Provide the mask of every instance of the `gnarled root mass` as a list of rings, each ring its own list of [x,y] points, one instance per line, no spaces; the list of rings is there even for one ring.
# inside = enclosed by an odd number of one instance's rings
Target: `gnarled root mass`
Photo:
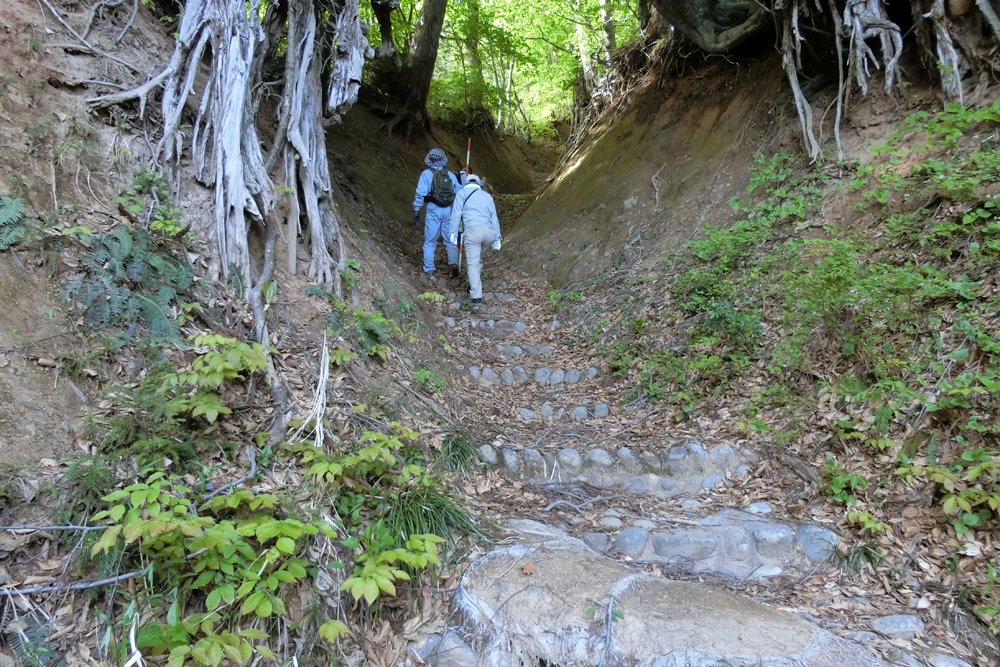
[[[190,160],[197,181],[215,188],[215,215],[196,222],[215,245],[223,272],[237,271],[249,283],[248,299],[255,315],[257,340],[266,345],[268,336],[262,300],[264,285],[273,278],[278,222],[273,219],[277,194],[270,173],[280,155],[285,163],[281,173],[291,197],[288,225],[288,270],[295,272],[297,237],[302,233],[312,246],[308,275],[341,296],[340,273],[345,258],[327,159],[323,125],[338,121],[356,100],[364,59],[373,56],[359,17],[358,0],[273,0],[268,3],[263,21],[259,20],[262,0],[186,0],[172,58],[160,73],[134,89],[89,100],[97,108],[138,100],[140,117],[144,117],[148,96],[161,87],[162,134],[154,150],[153,161],[167,170],[179,195],[181,161]],[[287,37],[278,132],[265,158],[256,123],[263,92],[265,67],[274,59],[281,36]],[[263,226],[265,238],[263,258],[251,258],[247,235],[254,224]],[[195,89],[196,75],[206,53],[211,57],[209,75],[201,91]],[[185,106],[194,95],[199,102],[191,119]]]
[[[344,257],[336,210],[332,199],[323,125],[338,121],[356,100],[364,58],[372,56],[359,18],[358,0],[282,0],[269,3],[263,25],[259,20],[260,0],[247,5],[241,0],[187,0],[171,60],[159,74],[132,90],[91,99],[96,108],[138,99],[142,117],[149,94],[162,86],[163,131],[153,158],[170,170],[176,186],[182,157],[191,159],[197,180],[215,188],[216,205],[210,228],[204,230],[216,245],[224,273],[236,269],[255,287],[268,278],[263,270],[254,281],[248,245],[248,225],[256,223],[269,227],[268,219],[275,207],[275,187],[269,173],[279,155],[285,159],[285,185],[292,191],[292,211],[306,218],[289,222],[289,231],[306,234],[311,244],[310,276],[340,294],[339,273]],[[285,25],[287,17],[287,45],[279,128],[266,159],[261,149],[256,122],[263,84],[263,72]],[[211,57],[211,69],[203,90],[195,91],[195,76],[206,51]],[[201,94],[189,135],[181,128],[188,99]],[[321,82],[324,78],[330,82],[325,97]],[[294,247],[296,235],[286,240]]]
[[[814,112],[801,87],[803,28],[809,29],[810,40],[822,35],[831,35],[840,75],[833,134],[840,149],[840,122],[854,85],[865,95],[870,80],[878,70],[883,70],[884,89],[891,94],[900,78],[897,64],[903,50],[903,33],[899,26],[888,18],[885,0],[775,0],[768,2],[736,0],[650,0],[657,12],[675,26],[678,32],[705,52],[716,54],[730,53],[769,25],[776,27],[783,66],[789,81],[804,137],[805,149],[813,161],[821,159],[821,137],[817,137]],[[944,0],[910,0],[914,22],[913,32],[923,60],[933,77],[938,77],[948,99],[964,104],[966,100],[962,85],[964,76],[978,67],[983,81],[989,69],[999,71],[990,59],[1000,39],[1000,22],[994,0],[977,0],[956,14],[954,9],[946,13]]]

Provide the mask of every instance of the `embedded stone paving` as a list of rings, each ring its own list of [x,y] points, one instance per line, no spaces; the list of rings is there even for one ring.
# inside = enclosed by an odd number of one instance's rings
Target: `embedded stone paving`
[[[770,607],[703,584],[660,579],[594,553],[587,545],[560,530],[533,521],[517,520],[508,523],[516,542],[499,547],[473,562],[464,574],[452,604],[462,625],[422,636],[408,645],[408,654],[420,664],[436,667],[518,667],[541,664],[560,667],[578,664],[631,665],[635,667],[714,667],[719,665],[774,667],[885,667],[889,664],[844,630],[822,628],[815,620]],[[898,651],[892,656],[892,664],[970,667],[963,660],[931,651],[918,657]],[[915,616],[877,618],[872,626],[887,626],[887,639],[896,628],[915,628]]]
[[[758,462],[758,456],[748,449],[739,451],[724,443],[707,450],[698,440],[678,441],[675,445],[660,451],[652,450],[635,451],[625,446],[614,452],[598,448],[582,451],[572,448],[541,452],[529,446],[519,450],[513,449],[506,471],[526,481],[570,482],[586,481],[602,488],[619,488],[630,494],[646,494],[666,498],[697,492],[701,489],[728,484],[734,479],[750,475],[750,465]],[[547,414],[556,416],[555,408],[544,403],[538,413],[522,407],[519,416],[527,421],[543,418]],[[495,448],[488,443],[479,447],[480,457],[490,466],[496,459]],[[606,416],[606,404],[598,404],[591,413],[583,405],[573,409],[589,415]]]
[[[823,620],[830,633],[806,612],[795,618],[745,600],[737,611],[728,595],[713,587],[689,588],[679,597],[669,589],[694,585],[654,578],[627,565],[655,565],[661,573],[701,576],[705,574],[766,587],[783,574],[799,578],[824,567],[841,538],[827,524],[789,521],[762,499],[718,510],[719,502],[739,502],[740,494],[723,491],[751,485],[755,471],[765,470],[755,452],[734,442],[711,443],[692,436],[672,437],[672,432],[628,438],[629,446],[607,447],[608,434],[643,417],[634,407],[631,413],[596,359],[580,354],[557,333],[573,329],[516,295],[498,291],[483,294],[483,304],[472,310],[451,292],[442,305],[444,326],[463,341],[466,354],[455,356],[474,401],[496,405],[505,415],[503,436],[477,446],[483,465],[550,498],[562,497],[560,489],[587,489],[588,497],[625,498],[620,504],[589,505],[584,513],[575,501],[556,501],[571,507],[559,515],[580,537],[528,520],[510,522],[517,541],[474,561],[458,590],[456,605],[466,625],[425,635],[409,646],[414,663],[447,667],[538,664],[630,664],[638,667],[704,665],[886,665],[856,642],[869,646],[925,637],[922,619],[904,613],[882,616],[853,629]],[[626,614],[609,633],[582,614],[588,605],[606,610],[612,598]],[[969,667],[964,661],[931,650],[919,659],[897,651],[893,664]],[[626,509],[647,498],[656,500],[640,512]],[[607,568],[620,568],[605,581],[597,576]],[[517,566],[531,562],[531,578]],[[560,564],[551,580],[548,576],[551,563]],[[604,447],[580,445],[588,439]]]

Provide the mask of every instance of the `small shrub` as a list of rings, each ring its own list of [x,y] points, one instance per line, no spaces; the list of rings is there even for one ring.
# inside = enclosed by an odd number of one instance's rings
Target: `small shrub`
[[[836,501],[845,504],[853,504],[857,502],[854,494],[859,489],[864,490],[869,487],[869,482],[865,477],[844,471],[833,459],[828,459],[826,467],[823,472],[824,477],[828,480],[823,490]]]
[[[441,391],[445,384],[443,380],[437,378],[436,374],[432,370],[426,369],[418,369],[413,374],[414,379],[424,387],[434,393]]]
[[[264,349],[260,344],[239,342],[234,339],[218,335],[207,335],[194,338],[195,345],[208,349],[197,356],[188,371],[166,374],[157,393],[161,395],[172,395],[166,406],[173,414],[205,417],[212,424],[220,414],[228,414],[232,411],[220,402],[219,390],[223,383],[241,382],[252,373],[266,370],[268,364],[264,354]]]
[[[143,167],[135,176],[131,185],[122,195],[116,198],[116,202],[126,209],[134,216],[146,218],[147,214],[149,227],[153,232],[162,232],[170,236],[177,236],[187,229],[180,223],[181,209],[173,205],[167,181],[164,175]],[[150,197],[151,202],[147,204],[146,196]]]

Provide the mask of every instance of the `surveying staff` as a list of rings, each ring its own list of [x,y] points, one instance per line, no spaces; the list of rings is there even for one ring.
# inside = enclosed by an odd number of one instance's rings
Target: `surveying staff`
[[[434,147],[425,158],[425,163],[429,168],[422,172],[418,181],[413,207],[414,211],[413,224],[419,226],[420,210],[426,199],[427,205],[425,219],[425,239],[423,247],[423,269],[425,273],[431,273],[435,270],[434,257],[439,237],[443,237],[452,274],[457,276],[458,248],[448,233],[451,214],[451,206],[460,187],[455,175],[445,169],[447,157],[443,150]]]
[[[501,249],[501,235],[494,200],[481,186],[480,179],[476,174],[469,174],[465,180],[465,184],[456,196],[452,207],[450,223],[451,243],[456,245],[458,232],[462,229],[464,247],[467,257],[468,275],[470,287],[470,302],[477,305],[482,303],[481,261],[482,247],[491,244],[494,250]]]

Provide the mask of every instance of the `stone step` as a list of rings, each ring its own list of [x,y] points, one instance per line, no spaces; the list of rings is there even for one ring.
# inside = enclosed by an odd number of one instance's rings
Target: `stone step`
[[[520,319],[514,321],[503,319],[498,320],[473,318],[459,320],[447,315],[444,319],[445,324],[450,328],[457,328],[482,332],[488,332],[497,336],[505,336],[523,332],[529,328],[528,324]]]
[[[676,440],[670,448],[647,448],[637,452],[625,446],[613,453],[597,447],[581,454],[575,447],[543,452],[533,447],[517,448],[513,446],[505,446],[498,452],[490,443],[479,447],[480,457],[490,466],[502,466],[507,473],[529,482],[572,482],[585,481],[602,488],[617,488],[624,493],[669,498],[690,494],[728,484],[735,478],[745,477],[750,474],[750,466],[759,462],[759,457],[749,449],[738,450],[726,444],[717,445],[709,450],[697,439]]]
[[[921,618],[907,614],[877,617],[865,622],[855,618],[849,623],[774,608],[700,582],[678,581],[653,576],[595,553],[592,547],[557,528],[526,520],[513,520],[505,526],[512,537],[465,569],[452,604],[465,637],[447,628],[408,646],[414,661],[432,667],[471,667],[484,663],[504,667],[526,664],[713,665],[880,667],[895,665],[969,667],[967,662],[937,651],[934,633],[928,633]],[[765,552],[787,542],[791,530],[792,550],[808,557],[798,528],[751,518],[733,522],[742,530],[718,531],[704,541],[678,532],[653,537],[637,534],[635,541],[647,549],[654,540],[660,548],[687,540],[687,553],[708,549],[714,536],[717,552]],[[894,639],[922,636],[917,658],[900,649]],[[841,597],[831,590],[832,601],[848,607],[872,608],[868,599]],[[758,578],[764,566],[756,567],[748,578]],[[698,562],[699,556],[683,557],[682,562]]]
[[[607,417],[610,413],[610,407],[605,403],[601,402],[597,403],[590,408],[584,405],[580,405],[568,408],[564,407],[555,408],[548,402],[544,402],[537,412],[526,408],[519,408],[518,416],[528,422],[539,420],[544,422],[561,421],[574,421],[579,422],[594,418],[600,418]]]
[[[515,366],[498,371],[490,366],[483,368],[476,366],[469,366],[469,375],[480,384],[486,386],[497,386],[501,385],[516,386],[527,384],[533,382],[538,385],[547,386],[558,386],[564,384],[575,384],[583,381],[595,379],[600,376],[600,370],[593,366],[582,370],[571,369],[567,371],[560,369],[553,371],[546,367],[539,368],[530,373],[521,366]]]
[[[734,509],[725,509],[714,515],[687,521],[696,525],[678,525],[669,519],[631,518],[612,508],[604,513],[601,525],[608,528],[621,528],[627,520],[631,524],[610,538],[605,533],[593,532],[583,533],[583,541],[599,552],[611,551],[634,560],[658,562],[669,571],[680,573],[713,573],[737,579],[763,579],[779,576],[790,570],[798,572],[810,569],[813,563],[827,560],[837,546],[840,537],[832,531],[813,524],[792,525],[769,519],[762,515]]]

